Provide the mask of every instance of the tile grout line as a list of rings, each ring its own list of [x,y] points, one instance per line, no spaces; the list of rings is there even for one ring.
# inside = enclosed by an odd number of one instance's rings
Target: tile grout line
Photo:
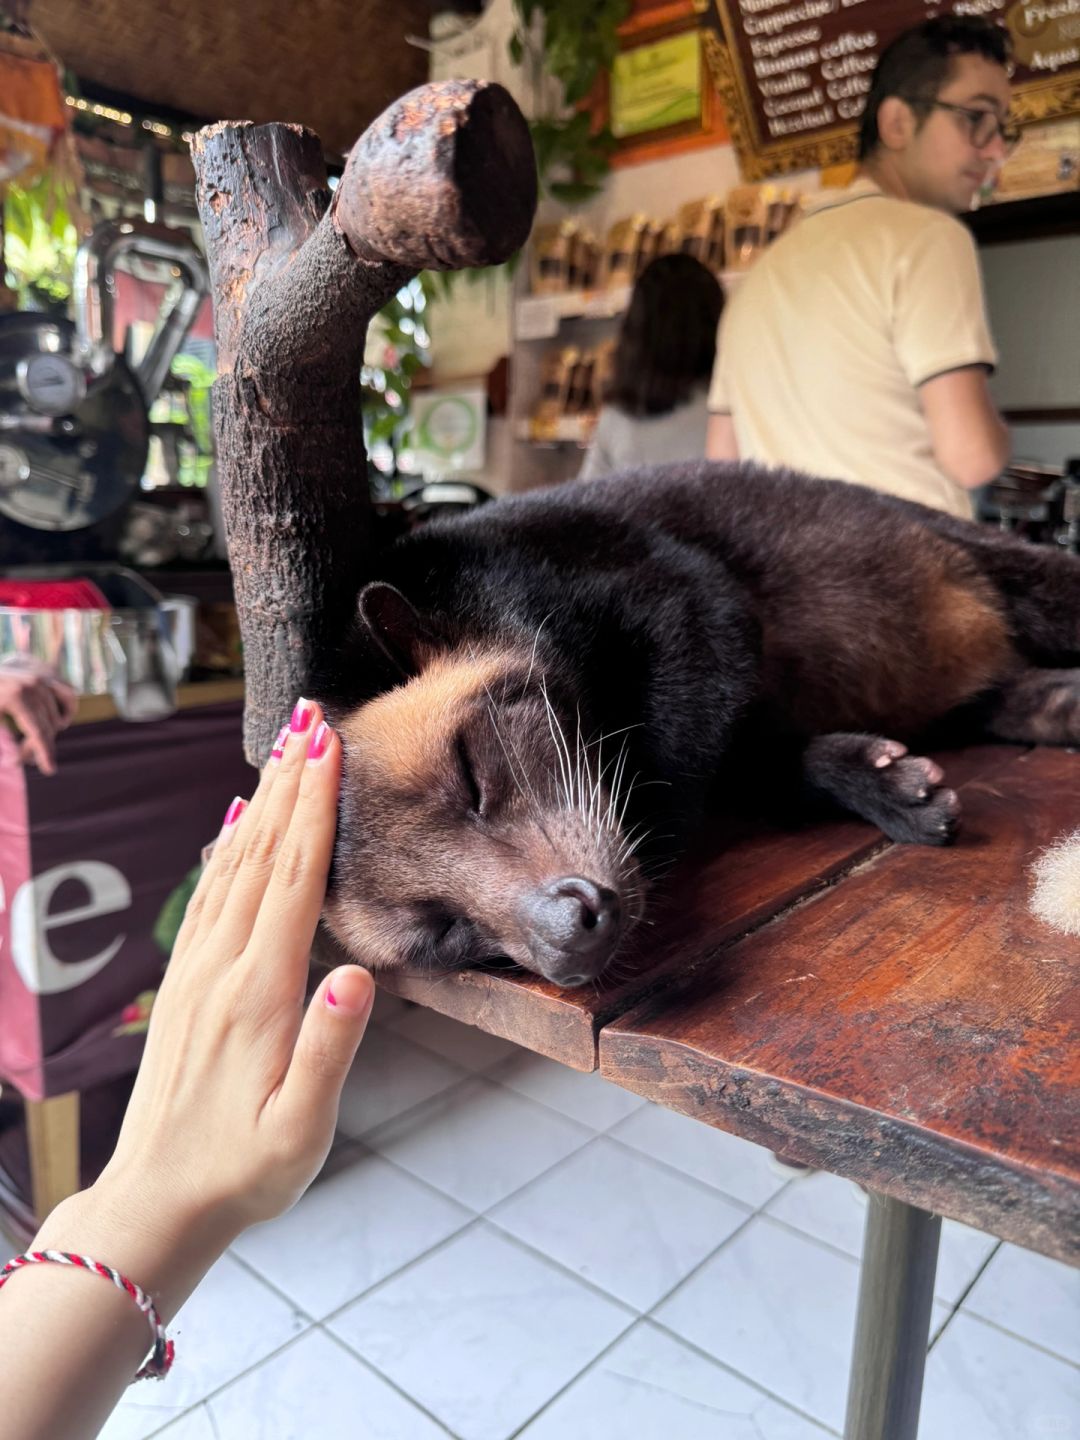
[[[510,1232],[504,1230],[489,1212],[504,1202],[499,1200],[485,1212],[472,1212],[472,1218],[468,1220],[456,1231],[409,1261],[342,1305],[321,1320],[311,1319],[311,1325],[325,1330],[325,1326],[346,1309],[371,1295],[412,1266],[429,1257],[477,1225],[486,1224],[500,1236],[520,1250],[541,1262],[551,1266],[568,1279],[582,1286],[598,1297],[628,1312],[632,1317],[629,1326],[613,1339],[611,1343],[582,1370],[572,1377],[512,1434],[517,1435],[525,1425],[532,1423],[549,1405],[598,1363],[635,1325],[644,1322],[654,1325],[679,1343],[689,1346],[704,1359],[719,1366],[756,1388],[764,1395],[818,1425],[824,1424],[819,1418],[799,1410],[783,1397],[775,1395],[750,1377],[735,1369],[726,1362],[701,1350],[685,1337],[670,1329],[654,1315],[655,1310],[667,1300],[732,1240],[745,1229],[751,1220],[758,1216],[829,1253],[858,1265],[860,1261],[847,1252],[802,1231],[777,1217],[770,1215],[761,1208],[757,1210],[749,1210],[745,1218],[732,1234],[719,1244],[665,1294],[657,1299],[648,1310],[642,1311],[587,1279],[557,1259]],[[390,1385],[418,1408],[429,1414],[413,1397],[400,1390],[394,1381],[338,1336],[327,1330],[337,1342],[381,1379]],[[979,1320],[1011,1338],[1017,1339],[1074,1368],[1075,1364],[1067,1358],[1047,1349],[1027,1337],[1018,1335],[968,1310],[969,1317]],[[928,1352],[943,1333],[1000,1246],[1001,1241],[983,1263],[958,1302],[931,1342]],[[721,1198],[734,1199],[692,1176],[668,1166],[665,1162],[655,1162],[658,1167],[692,1180],[700,1190],[713,1195],[719,1194]],[[241,1261],[245,1268],[283,1298],[298,1313],[306,1315],[305,1311],[245,1261]],[[562,1158],[534,1179],[540,1179],[567,1164],[586,1147],[581,1148]],[[419,1181],[436,1195],[458,1204],[462,1202],[424,1181]],[[623,1145],[639,1159],[651,1159],[630,1147]],[[504,1198],[508,1200],[532,1183],[532,1181]],[[793,1178],[782,1190],[799,1183],[798,1178]],[[592,1139],[603,1138],[607,1132],[597,1132]],[[414,1179],[418,1178],[398,1167],[394,1167]],[[746,1202],[734,1201],[741,1208],[746,1208]],[[444,1429],[448,1428],[440,1421],[436,1421]]]
[[[413,1397],[408,1395],[388,1377],[317,1320],[312,1320],[305,1329],[204,1395],[183,1410],[169,1416],[161,1426],[146,1433],[140,1440],[153,1440],[169,1427],[202,1407],[206,1407],[209,1420],[216,1433],[216,1421],[210,1408],[210,1402],[217,1398],[226,1390],[263,1366],[276,1360],[287,1351],[317,1330],[363,1365],[368,1372],[402,1396],[409,1404],[429,1418],[452,1440],[459,1440],[448,1427],[431,1414]]]
[[[524,1096],[515,1096],[527,1104],[531,1104],[582,1130],[589,1132],[582,1142],[565,1155],[560,1156],[549,1165],[497,1200],[480,1209],[470,1202],[462,1199],[412,1171],[398,1161],[380,1150],[366,1139],[356,1142],[364,1145],[369,1152],[393,1167],[400,1173],[422,1184],[442,1198],[458,1205],[478,1217],[486,1215],[490,1210],[517,1195],[529,1185],[546,1176],[552,1171],[583,1151],[593,1140],[600,1138],[606,1132],[598,1132],[582,1122],[576,1121]],[[440,1097],[432,1097],[432,1103],[436,1103]],[[509,1094],[508,1087],[500,1087]],[[386,1121],[387,1126],[396,1122]],[[374,1129],[367,1135],[375,1135]],[[474,1076],[473,1080],[484,1077]]]
[[[452,1242],[461,1238],[483,1221],[484,1216],[474,1213],[471,1217],[460,1229],[438,1241],[428,1249],[408,1260],[395,1270],[376,1281],[364,1291],[343,1302],[314,1323],[323,1326],[327,1326],[339,1319],[344,1312],[364,1300],[377,1293],[392,1281],[398,1278],[423,1261],[430,1258],[449,1246]],[[348,1348],[348,1341],[342,1341]]]
[[[660,1305],[668,1301],[723,1250],[745,1231],[753,1220],[759,1219],[764,1222],[774,1224],[832,1256],[843,1259],[859,1268],[861,1262],[851,1255],[778,1221],[763,1210],[759,1209],[748,1214],[740,1225],[707,1256],[687,1273],[670,1292],[655,1303],[645,1314],[651,1319],[655,1319],[654,1311]],[[799,1180],[792,1180],[791,1184],[798,1184]]]
[[[798,1183],[802,1177],[793,1177],[759,1205],[755,1207],[748,1201],[681,1168],[662,1158],[640,1150],[611,1131],[649,1104],[660,1111],[667,1111],[665,1106],[641,1096],[643,1104],[635,1111],[612,1122],[608,1128],[598,1129],[591,1122],[583,1120],[499,1080],[494,1072],[518,1056],[505,1056],[478,1070],[467,1070],[462,1078],[454,1081],[444,1090],[438,1092],[388,1120],[382,1122],[360,1136],[349,1136],[347,1132],[341,1132],[352,1145],[362,1146],[367,1153],[375,1154],[409,1178],[426,1186],[432,1193],[468,1209],[478,1218],[485,1218],[500,1229],[500,1233],[516,1239],[512,1232],[504,1230],[492,1213],[496,1208],[518,1196],[532,1184],[553,1174],[581,1154],[593,1139],[607,1138],[627,1152],[634,1158],[649,1164],[655,1169],[688,1181],[704,1193],[716,1195],[739,1207],[753,1212],[748,1218],[758,1215],[799,1238],[807,1240],[826,1252],[854,1262],[861,1267],[861,1254],[855,1255],[839,1246],[801,1229],[790,1221],[768,1211],[767,1206]],[[398,1164],[370,1145],[368,1138],[384,1127],[388,1127],[420,1110],[426,1105],[437,1103],[468,1081],[486,1079],[511,1095],[533,1105],[558,1118],[569,1121],[593,1132],[591,1137],[585,1143],[498,1200],[481,1210],[477,1210],[471,1205]],[[950,1312],[928,1345],[928,1354],[942,1336],[985,1268],[1003,1242],[999,1239],[997,1245],[984,1262],[956,1304],[938,1295],[933,1297],[938,1303],[948,1306]],[[1054,1358],[1061,1359],[1064,1363],[1076,1366],[1075,1362],[1027,1337],[991,1321],[985,1321],[1002,1333],[1024,1341]],[[430,1049],[420,1041],[404,1034],[400,1038],[407,1043],[446,1063],[455,1065],[460,1069],[465,1069],[458,1062],[436,1050]],[[728,1241],[724,1241],[678,1284],[683,1284]],[[557,1259],[538,1249],[534,1249],[534,1253],[557,1264]],[[518,1046],[519,1054],[528,1056],[534,1053]],[[580,1072],[583,1076],[600,1074],[598,1069],[591,1072]],[[397,1033],[384,1026],[387,1034]],[[740,1225],[729,1239],[742,1230]],[[836,1172],[820,1171],[809,1172],[832,1174]],[[669,1299],[674,1289],[662,1298]],[[468,1022],[453,1021],[462,1026]],[[575,1271],[568,1271],[580,1280]],[[468,1227],[468,1222],[462,1229],[458,1234]],[[654,1304],[659,1305],[663,1300],[659,1300]],[[368,1292],[362,1292],[358,1299]],[[454,1017],[442,1017],[450,1020]],[[837,1176],[841,1180],[847,1177]],[[641,1313],[647,1315],[652,1311]],[[764,1150],[768,1147],[757,1147]],[[600,1291],[605,1295],[609,1292]]]
[[[786,1191],[789,1186],[800,1182],[795,1177],[782,1183],[778,1189],[764,1201],[757,1205],[736,1195],[677,1166],[662,1157],[651,1155],[610,1132],[604,1132],[605,1137],[638,1159],[646,1162],[656,1168],[689,1181],[705,1192],[719,1196],[742,1208],[761,1214],[766,1205]],[[645,1102],[652,1105],[656,1102]],[[739,1140],[743,1137],[732,1137]]]
[[[479,1077],[464,1070],[461,1077],[448,1082],[446,1086],[407,1106],[399,1112],[380,1121],[359,1134],[343,1129],[340,1117],[340,1109],[336,1130],[352,1141],[367,1145],[366,1137],[397,1122],[409,1119],[429,1105],[439,1102],[466,1084]],[[425,1054],[425,1058],[432,1058],[429,1054]]]
[[[353,1136],[343,1131],[353,1143],[362,1145],[391,1164],[397,1164],[373,1145],[370,1138],[379,1131],[412,1116],[425,1106],[437,1104],[469,1080],[487,1080],[509,1095],[539,1108],[546,1113],[592,1132],[590,1139],[608,1138],[636,1159],[646,1162],[656,1168],[688,1181],[706,1193],[717,1194],[742,1208],[759,1212],[802,1177],[793,1177],[757,1206],[663,1159],[638,1149],[612,1133],[613,1128],[623,1123],[644,1108],[650,1105],[663,1113],[666,1108],[641,1096],[642,1104],[634,1111],[611,1122],[609,1126],[598,1130],[592,1122],[583,1120],[500,1081],[493,1072],[513,1057],[504,1057],[486,1070],[468,1072],[462,1080],[455,1081],[444,1090],[426,1098],[398,1115],[381,1122],[361,1135]],[[490,1210],[517,1195],[530,1184],[546,1176],[581,1152],[590,1141],[585,1141],[583,1145],[556,1161],[552,1165],[490,1205],[474,1213],[487,1215]],[[425,1183],[438,1194],[470,1209],[475,1209],[471,1205],[410,1171],[398,1164],[399,1171]],[[449,1063],[454,1063],[434,1050],[429,1053]],[[406,1042],[419,1047],[421,1042],[411,1040],[406,1035]],[[579,1072],[585,1075],[598,1075],[599,1071]]]
[[[495,1224],[499,1223],[494,1216],[494,1211],[518,1197],[533,1184],[548,1178],[581,1156],[594,1141],[609,1140],[627,1153],[630,1158],[647,1165],[659,1172],[688,1182],[702,1194],[710,1198],[719,1199],[743,1211],[758,1213],[750,1204],[660,1160],[656,1160],[618,1141],[607,1132],[598,1132],[582,1146],[557,1160],[552,1165],[478,1213]]]
[[[630,1319],[629,1325],[580,1371],[573,1376],[511,1434],[516,1436],[543,1413],[554,1401],[598,1364],[636,1325],[644,1323],[652,1325],[676,1342],[689,1348],[707,1362],[715,1365],[735,1376],[768,1398],[835,1435],[834,1431],[816,1416],[800,1410],[784,1397],[776,1395],[751,1377],[743,1374],[725,1361],[702,1350],[691,1341],[671,1329],[652,1312],[662,1304],[744,1229],[754,1217],[758,1215],[831,1253],[851,1261],[853,1257],[846,1253],[758,1210],[750,1212],[741,1225],[668,1292],[657,1300],[649,1311],[639,1311],[633,1306],[595,1285],[557,1260],[500,1228],[485,1213],[475,1213],[460,1229],[420,1254],[355,1297],[351,1299],[322,1319],[316,1319],[252,1266],[249,1262],[234,1254],[233,1258],[255,1278],[283,1300],[295,1313],[308,1321],[306,1328],[250,1367],[240,1372],[183,1411],[169,1417],[163,1429],[205,1404],[258,1367],[271,1361],[314,1329],[319,1329],[407,1402],[426,1415],[448,1435],[453,1436],[453,1432],[413,1397],[400,1388],[392,1378],[386,1375],[364,1356],[338,1335],[325,1327],[346,1309],[380,1289],[383,1285],[478,1225],[487,1224],[495,1229],[506,1241],[525,1253],[557,1270],[570,1280],[578,1284],[627,1313]],[[968,1311],[969,1316],[1010,1337],[1041,1351],[1051,1357],[1076,1368],[1073,1362],[1024,1337]],[[997,1251],[997,1246],[965,1291],[964,1299]],[[960,1307],[961,1302],[953,1310],[935,1339],[934,1344]],[[445,1193],[426,1186],[445,1199]],[[150,1433],[155,1436],[162,1432],[159,1428]],[[556,1163],[556,1168],[572,1156]],[[703,1186],[711,1193],[716,1193],[711,1187]],[[797,1184],[797,1179],[787,1183]]]
[[[390,1377],[386,1375],[364,1356],[354,1349],[340,1337],[325,1328],[320,1322],[316,1322],[316,1327],[334,1344],[352,1358],[356,1359],[367,1371],[398,1394],[410,1405],[428,1418],[451,1440],[459,1440],[458,1436],[442,1421],[425,1407],[416,1397],[409,1394]]]
[[[352,1143],[363,1152],[357,1156],[355,1163],[367,1158],[375,1159],[391,1168],[395,1173],[420,1186],[434,1197],[454,1205],[468,1212],[470,1217],[477,1217],[484,1213],[468,1203],[461,1200],[435,1185],[430,1181],[407,1169],[396,1161],[376,1150],[367,1146],[361,1140]],[[339,1174],[347,1173],[345,1167],[328,1178],[332,1180]]]
[[[841,1435],[829,1423],[808,1411],[801,1409],[790,1400],[769,1390],[759,1381],[737,1369],[728,1362],[708,1353],[693,1341],[675,1331],[655,1316],[642,1317],[669,1338],[683,1345],[701,1358],[714,1364],[758,1391],[764,1396],[779,1403],[791,1411],[834,1436]]]
[[[466,1072],[463,1080],[455,1082],[446,1089],[428,1097],[409,1109],[374,1126],[355,1138],[371,1148],[375,1148],[369,1138],[407,1119],[412,1119],[427,1106],[434,1108],[467,1084],[492,1084],[502,1094],[520,1100],[523,1104],[538,1109],[546,1115],[554,1115],[568,1124],[592,1132],[592,1127],[552,1109],[542,1103],[500,1084],[487,1074]]]
[[[981,1265],[955,1304],[950,1307],[950,1312],[936,1334],[932,1336],[928,1348],[928,1356],[934,1349],[938,1341],[945,1332],[993,1258],[997,1255],[1003,1243],[1000,1239]]]
[[[798,1237],[809,1241],[830,1253],[853,1262],[861,1268],[862,1262],[862,1252],[854,1254],[833,1243],[800,1228],[790,1220],[771,1213],[765,1207],[759,1212],[762,1218]],[[942,1330],[952,1317],[953,1301],[936,1293],[932,1297],[934,1302],[944,1305],[950,1309],[950,1317],[943,1323]],[[981,1265],[971,1284],[975,1283],[986,1264],[996,1251],[996,1248]],[[965,1297],[971,1287],[970,1284],[964,1292]],[[958,1309],[961,1302],[955,1304]],[[799,1183],[796,1179],[793,1184]]]
[[[602,1128],[597,1128],[595,1122],[584,1120],[544,1100],[540,1099],[501,1080],[495,1072],[503,1062],[498,1062],[494,1067],[479,1074],[509,1093],[539,1106],[555,1115],[595,1130],[597,1134],[609,1134],[612,1128],[622,1123],[647,1106],[656,1103],[639,1096],[641,1102],[635,1109],[617,1117]],[[598,1076],[598,1071],[590,1072],[572,1072],[586,1076]],[[557,1065],[561,1062],[551,1061]],[[630,1094],[635,1092],[620,1092]]]
[[[473,1206],[408,1170],[372,1147],[366,1138],[351,1137],[351,1144],[362,1146],[367,1153],[375,1154],[403,1174],[424,1185],[436,1195],[471,1211],[474,1216],[487,1219],[500,1230],[500,1233],[516,1238],[511,1231],[504,1230],[492,1213],[497,1208],[522,1194],[530,1185],[554,1174],[561,1168],[565,1167],[583,1152],[593,1140],[605,1138],[617,1145],[635,1159],[648,1164],[654,1169],[688,1181],[704,1194],[717,1195],[738,1207],[752,1212],[748,1218],[758,1215],[799,1238],[807,1240],[826,1252],[854,1262],[861,1267],[861,1254],[855,1255],[839,1246],[801,1229],[790,1221],[769,1212],[767,1207],[780,1196],[799,1183],[803,1177],[796,1176],[790,1179],[764,1201],[756,1207],[750,1202],[681,1168],[662,1158],[638,1149],[620,1137],[612,1133],[613,1128],[619,1125],[646,1106],[651,1105],[662,1112],[666,1109],[657,1102],[643,1098],[643,1105],[638,1110],[612,1122],[610,1127],[598,1130],[592,1124],[522,1092],[500,1081],[493,1072],[516,1057],[511,1056],[495,1061],[486,1069],[468,1072],[463,1079],[486,1079],[499,1086],[499,1088],[558,1117],[593,1131],[592,1136],[583,1145],[556,1161],[550,1166],[488,1206],[481,1210],[476,1210]],[[943,1297],[935,1295],[934,1299],[940,1303],[950,1307],[950,1312],[940,1329],[932,1339],[929,1346],[931,1350],[950,1323],[988,1263],[1003,1242],[999,1240],[998,1244],[981,1266],[956,1305]],[[388,1126],[403,1118],[427,1104],[435,1104],[463,1084],[465,1080],[459,1080],[452,1083],[447,1089],[427,1098],[399,1116],[386,1121],[366,1132],[364,1137],[372,1135],[384,1125]],[[1024,1336],[996,1325],[1002,1332],[1024,1340],[1049,1354],[1073,1364],[1068,1358],[1049,1350]],[[557,1264],[559,1263],[556,1258],[537,1248],[529,1246],[536,1254]],[[427,1049],[421,1042],[404,1035],[403,1040],[415,1047]],[[433,1055],[447,1063],[457,1064],[437,1051],[428,1051]],[[723,1242],[700,1263],[703,1264],[728,1242]],[[690,1278],[700,1266],[699,1265],[678,1283],[680,1285]],[[739,1226],[730,1239],[744,1227]],[[661,1298],[668,1299],[674,1290]],[[598,1071],[581,1073],[598,1075]],[[522,1055],[533,1053],[521,1050]],[[815,1173],[823,1173],[832,1174],[833,1172],[824,1171]],[[361,1296],[354,1298],[358,1299],[368,1292],[361,1292]],[[663,1300],[659,1300],[654,1303],[658,1306]],[[576,1272],[569,1271],[578,1278]],[[465,1024],[457,1020],[457,1024]],[[462,1229],[468,1228],[466,1224]],[[652,1312],[641,1312],[647,1314]]]
[[[519,1426],[508,1435],[505,1440],[514,1440],[524,1429],[535,1421],[572,1387],[582,1380],[619,1344],[629,1335],[638,1324],[643,1323],[642,1317],[638,1315],[627,1328],[614,1337],[609,1344],[582,1369],[574,1375],[552,1395],[546,1400]]]
[[[493,1238],[501,1239],[533,1259],[541,1262],[555,1270],[564,1278],[572,1281],[597,1298],[628,1312],[636,1320],[645,1315],[631,1304],[605,1290],[594,1282],[572,1270],[559,1260],[537,1249],[509,1232],[503,1230],[484,1214],[475,1214],[469,1222],[456,1232],[378,1281],[366,1291],[339,1306],[322,1320],[315,1320],[314,1324],[328,1324],[339,1317],[347,1309],[374,1294],[393,1279],[463,1236],[471,1229],[486,1227]]]
[[[625,1313],[628,1323],[601,1353],[605,1353],[622,1338],[643,1318],[641,1314],[625,1302],[613,1297],[551,1258],[533,1249],[515,1237],[499,1231],[498,1236],[533,1259],[539,1260],[557,1271],[564,1277],[592,1292],[595,1296]],[[384,1374],[373,1361],[368,1360],[345,1338],[328,1331],[349,1354],[362,1361],[377,1375],[398,1389],[394,1381]],[[325,1322],[315,1322],[320,1325],[328,1324],[346,1309],[364,1299],[382,1287],[385,1281],[380,1281],[361,1296],[344,1305],[327,1317]],[[448,1237],[443,1245],[449,1244],[450,1240],[457,1238],[470,1228],[478,1228],[491,1223],[482,1215],[476,1215],[474,1220],[454,1237]],[[589,1368],[591,1361],[581,1370],[576,1372],[555,1394],[560,1394]],[[530,1424],[556,1396],[552,1396],[546,1401],[521,1424]],[[412,1396],[405,1396],[420,1408],[424,1409]],[[523,1426],[519,1426],[510,1435],[516,1435]],[[428,1252],[428,1256],[443,1246],[439,1246]],[[450,1433],[444,1422],[438,1421],[440,1425]],[[400,1274],[409,1267],[405,1266],[395,1274]],[[511,1440],[508,1435],[505,1440]],[[407,1392],[400,1391],[403,1395]]]
[[[317,1317],[307,1311],[305,1307],[291,1297],[274,1282],[261,1273],[253,1264],[230,1248],[226,1253],[232,1259],[263,1285],[270,1290],[287,1305],[291,1310],[305,1319],[311,1325],[318,1323]]]
[[[279,1356],[312,1332],[315,1321],[298,1334],[291,1337],[267,1354],[195,1401],[184,1410],[170,1416],[160,1427],[146,1433],[140,1440],[152,1440],[161,1434],[164,1429],[190,1414],[220,1394],[231,1385],[251,1374],[262,1365]]]
[[[474,1206],[412,1171],[377,1148],[370,1139],[377,1131],[394,1124],[413,1112],[402,1112],[402,1116],[381,1123],[360,1137],[352,1137],[352,1143],[363,1147],[414,1180],[424,1184],[435,1193],[481,1215],[488,1215],[496,1207],[517,1196],[532,1183],[548,1176],[582,1153],[593,1140],[606,1139],[618,1146],[632,1158],[657,1170],[688,1182],[704,1194],[717,1196],[742,1209],[758,1213],[799,1179],[794,1176],[758,1206],[661,1158],[642,1151],[612,1133],[610,1129],[597,1130],[587,1122],[568,1115],[498,1082],[491,1077],[477,1074],[470,1079],[487,1079],[513,1097],[540,1108],[548,1114],[591,1132],[582,1144],[483,1209],[477,1210]],[[441,1092],[412,1108],[418,1112],[422,1105],[436,1105],[447,1092]],[[612,1123],[616,1125],[631,1117],[627,1115]],[[645,1100],[646,1105],[656,1103]]]
[[[1017,1341],[1062,1364],[1080,1373],[1080,1363],[1058,1352],[1051,1350],[1041,1343],[1011,1330],[996,1322],[969,1310],[963,1312],[965,1317],[989,1328],[1004,1336]]]

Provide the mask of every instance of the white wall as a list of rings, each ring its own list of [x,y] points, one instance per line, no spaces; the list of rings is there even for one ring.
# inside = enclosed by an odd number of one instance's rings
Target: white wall
[[[430,77],[434,81],[451,78],[490,80],[506,86],[528,117],[553,105],[559,90],[537,65],[513,66],[507,48],[516,27],[511,0],[491,0],[481,17],[471,21],[451,14],[433,16]],[[434,378],[438,385],[486,375],[499,357],[509,352],[510,327],[509,286],[503,275],[474,283],[458,276],[450,299],[438,299],[429,317]]]
[[[1069,459],[1080,458],[1080,423],[1067,422],[1051,424],[1011,424],[1010,429],[1012,444],[1012,457],[1019,463],[1031,463],[1063,467]]]
[[[1057,405],[1080,406],[1080,236],[1065,236],[988,246],[980,252],[993,333],[1000,353],[999,368],[992,381],[993,392],[1000,406],[1030,408]]]
[[[1061,236],[985,247],[981,256],[991,326],[1000,356],[999,369],[990,383],[994,397],[1001,408],[1027,409],[1080,406],[1080,236]],[[1080,422],[1013,425],[1013,455],[1019,459],[1061,466],[1070,456],[1080,456]]]

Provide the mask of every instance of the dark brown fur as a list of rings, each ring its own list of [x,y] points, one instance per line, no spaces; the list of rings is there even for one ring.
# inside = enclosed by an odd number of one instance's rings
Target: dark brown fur
[[[362,602],[363,626],[330,691],[346,747],[346,776],[328,920],[344,944],[368,963],[442,968],[505,955],[564,983],[579,983],[602,970],[641,911],[642,869],[681,849],[717,776],[782,777],[788,759],[802,757],[802,784],[872,819],[896,839],[944,844],[955,831],[958,804],[934,765],[903,750],[929,727],[962,715],[969,729],[1016,740],[1080,744],[1080,647],[1080,562],[861,488],[744,466],[697,465],[645,470],[499,503],[461,519],[427,527],[391,552]],[[637,786],[615,795],[615,761]],[[649,829],[643,844],[626,838],[633,824]]]

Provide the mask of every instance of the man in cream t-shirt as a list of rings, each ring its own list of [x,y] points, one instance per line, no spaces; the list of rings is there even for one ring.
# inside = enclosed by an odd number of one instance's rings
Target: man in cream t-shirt
[[[955,217],[967,208],[1016,138],[1010,125],[1007,32],[984,21],[948,15],[905,33],[883,53],[874,75],[860,134],[861,172],[852,187],[816,196],[794,227],[770,247],[736,288],[724,312],[710,396],[707,455],[716,459],[745,458],[859,483],[967,518],[973,514],[969,491],[996,477],[1009,456],[1008,434],[990,398],[986,380],[997,359],[986,320],[978,261],[971,233]]]

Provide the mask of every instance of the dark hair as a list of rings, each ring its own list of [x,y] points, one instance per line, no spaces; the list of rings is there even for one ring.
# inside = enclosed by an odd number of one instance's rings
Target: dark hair
[[[612,382],[606,400],[631,416],[666,414],[690,398],[695,385],[710,378],[715,356],[717,329],[724,302],[723,291],[714,274],[698,260],[686,254],[669,254],[651,260],[638,278],[621,328],[615,352]]]
[[[902,97],[916,108],[919,98],[935,97],[946,82],[952,57],[967,54],[976,54],[1007,69],[1011,60],[1011,39],[1003,27],[979,17],[966,17],[949,14],[931,19],[897,37],[882,53],[875,68],[861,121],[859,137],[859,160],[871,155],[879,144],[878,111],[883,101],[890,97]]]

